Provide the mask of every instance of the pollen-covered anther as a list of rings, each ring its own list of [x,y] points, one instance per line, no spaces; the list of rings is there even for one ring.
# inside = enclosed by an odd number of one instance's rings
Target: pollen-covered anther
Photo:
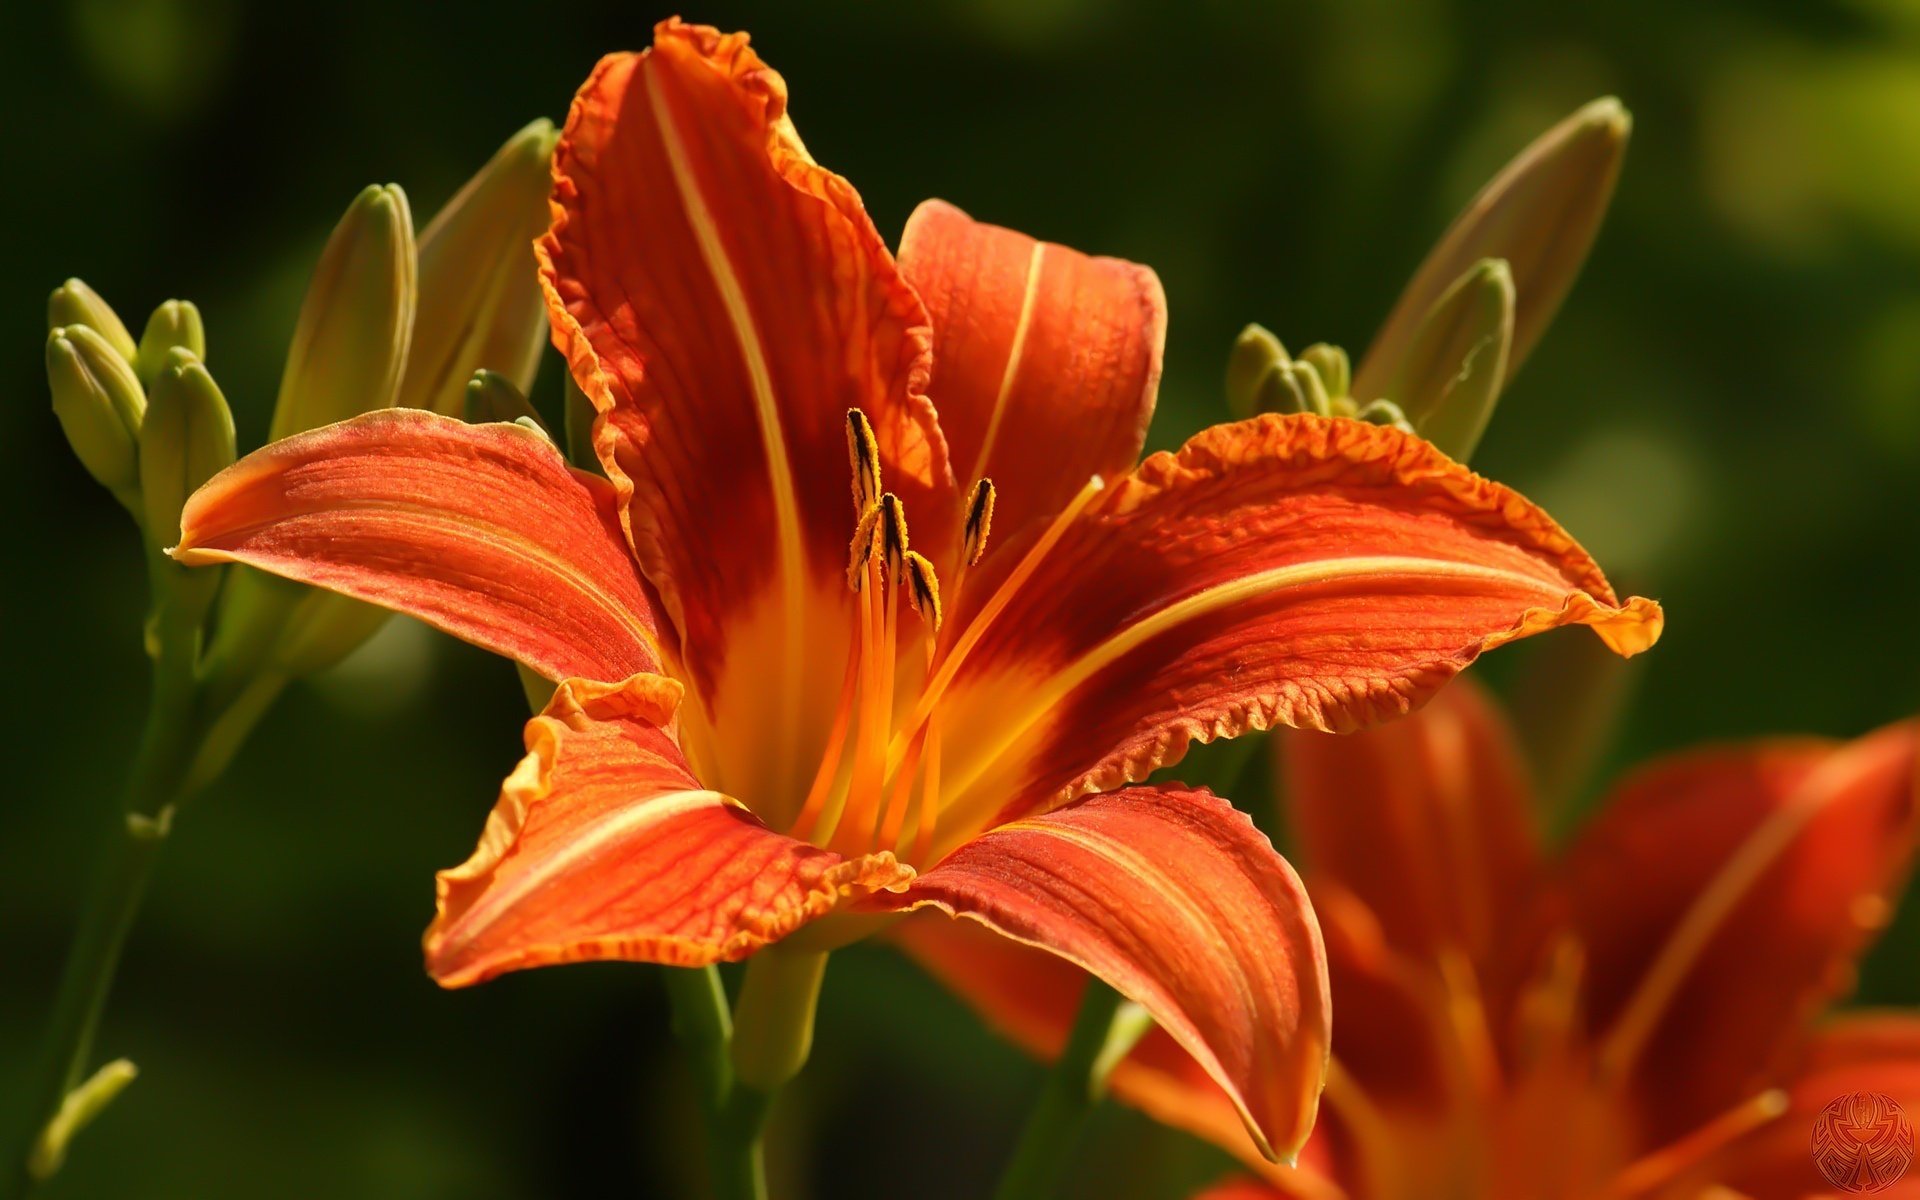
[[[847,569],[847,580],[850,588],[857,593],[861,591],[867,574],[867,569],[876,549],[876,539],[880,518],[881,507],[876,503],[868,506],[862,513],[849,547],[849,559]]]
[[[855,408],[847,411],[846,438],[851,474],[852,498],[855,512],[863,515],[878,502],[881,494],[881,474],[877,441],[870,422],[862,410]]]
[[[879,544],[887,576],[891,580],[900,580],[909,546],[909,535],[903,503],[896,494],[889,492],[881,495],[879,505]]]
[[[931,562],[917,552],[909,550],[904,556],[903,574],[906,596],[911,607],[920,617],[930,632],[938,632],[942,618],[939,581]]]
[[[996,492],[991,479],[983,477],[974,484],[968,496],[963,534],[965,564],[976,565],[984,554],[993,516]]]

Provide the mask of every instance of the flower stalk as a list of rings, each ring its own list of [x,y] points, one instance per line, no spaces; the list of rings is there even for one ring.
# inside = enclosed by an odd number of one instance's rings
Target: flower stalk
[[[1084,1124],[1105,1092],[1108,1075],[1152,1025],[1136,1007],[1125,1003],[1116,990],[1090,977],[1073,1028],[1029,1115],[1019,1141],[994,1193],[995,1200],[1040,1200],[1057,1195]]]
[[[671,1030],[689,1056],[705,1120],[713,1194],[721,1200],[766,1200],[762,1131],[776,1091],[800,1072],[810,1051],[817,1000],[827,958],[825,953],[779,951],[762,954],[750,960],[736,1012],[730,1012],[718,970],[711,966],[696,969],[666,968],[664,978],[672,1011]]]
[[[60,1167],[70,1139],[106,1102],[83,1106],[84,1118],[74,1121],[69,1098],[89,1083],[88,1064],[98,1026],[126,938],[169,833],[176,805],[186,796],[204,730],[194,668],[199,636],[199,612],[191,597],[157,586],[158,610],[153,626],[154,670],[147,723],[112,833],[106,841],[58,987],[44,1044],[45,1056],[25,1138],[0,1190],[0,1196],[23,1197]],[[156,573],[174,568],[155,551],[149,551],[150,568]]]

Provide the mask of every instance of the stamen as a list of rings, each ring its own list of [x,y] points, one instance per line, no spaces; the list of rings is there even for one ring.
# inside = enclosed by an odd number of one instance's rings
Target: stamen
[[[881,496],[879,501],[880,521],[879,541],[888,579],[899,581],[910,544],[903,503],[896,494],[889,492]]]
[[[964,560],[967,565],[976,565],[984,554],[995,505],[996,491],[991,479],[983,477],[975,483],[968,496],[963,532]]]
[[[1657,1191],[1738,1139],[1782,1116],[1790,1106],[1787,1094],[1780,1089],[1770,1089],[1750,1098],[1673,1142],[1631,1164],[1617,1176],[1605,1194],[1623,1200]]]
[[[1454,946],[1444,946],[1437,952],[1437,961],[1444,989],[1446,1020],[1453,1034],[1452,1043],[1457,1051],[1457,1069],[1469,1094],[1480,1101],[1497,1094],[1501,1083],[1501,1066],[1476,973],[1468,957]]]
[[[881,510],[877,502],[864,509],[849,547],[849,560],[847,575],[849,587],[856,593],[860,592],[867,574],[867,566],[874,556],[877,544],[876,537]]]
[[[887,756],[889,772],[897,769],[904,756],[908,740],[924,724],[968,655],[1065,534],[1067,530],[1104,487],[1104,480],[1094,475],[1060,512],[967,626],[965,632],[942,661],[937,673],[929,679],[910,716],[895,734]]]
[[[924,869],[927,865],[940,813],[941,728],[937,718],[929,721],[925,737],[924,765],[916,834],[911,858],[906,860]]]
[[[1805,778],[1798,790],[1740,844],[1682,917],[1608,1034],[1595,1064],[1601,1079],[1617,1083],[1624,1079],[1721,925],[1810,822],[1839,792],[1854,766],[1841,755]]]
[[[807,841],[841,772],[847,736],[856,704],[862,657],[857,651],[857,646],[850,646],[841,694],[836,708],[834,720],[813,782],[791,829],[792,836]]]
[[[913,610],[927,626],[930,635],[937,634],[941,625],[942,615],[939,581],[931,563],[917,552],[909,550],[905,554],[903,580],[907,599]]]
[[[830,784],[824,813],[809,840],[818,845],[830,845],[852,811],[856,813],[867,786],[877,787],[870,761],[876,757],[875,746],[884,733],[875,701],[879,685],[877,645],[879,620],[878,609],[884,589],[878,556],[870,555],[864,564],[864,584],[859,585],[857,656],[859,689],[849,721],[855,742],[848,766],[848,784],[844,791]],[[835,785],[840,775],[836,766]]]
[[[881,493],[881,473],[877,442],[871,424],[862,410],[855,408],[847,411],[846,439],[852,476],[852,494],[855,513],[864,514],[877,502]]]
[[[1389,1118],[1350,1074],[1337,1056],[1329,1056],[1323,1097],[1329,1110],[1338,1115],[1346,1133],[1352,1138],[1360,1160],[1384,1174],[1399,1174],[1400,1142]]]
[[[1518,1074],[1538,1069],[1551,1058],[1562,1057],[1572,1050],[1579,1027],[1581,986],[1585,967],[1585,951],[1578,939],[1568,932],[1555,941],[1539,974],[1527,985],[1520,999],[1516,1020],[1515,1063]]]

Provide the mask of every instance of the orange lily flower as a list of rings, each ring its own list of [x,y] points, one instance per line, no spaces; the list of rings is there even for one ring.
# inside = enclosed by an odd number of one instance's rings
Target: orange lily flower
[[[536,247],[557,343],[598,413],[592,440],[612,483],[570,469],[537,431],[397,411],[372,414],[268,446],[207,484],[184,513],[180,562],[237,561],[405,611],[560,681],[469,862],[442,873],[426,961],[443,985],[471,984],[510,969],[596,958],[692,965],[739,959],[787,937],[818,951],[928,906],[1077,964],[1140,1003],[1218,1084],[1262,1155],[1290,1154],[1311,1128],[1329,1039],[1321,936],[1297,877],[1243,816],[1205,791],[1135,784],[1200,741],[1279,724],[1342,730],[1409,710],[1487,648],[1565,623],[1588,624],[1623,654],[1653,643],[1661,614],[1645,599],[1619,604],[1595,564],[1541,510],[1398,431],[1339,419],[1266,417],[1204,431],[1178,452],[1138,461],[1159,377],[1166,307],[1153,272],[983,225],[939,201],[920,206],[893,258],[847,182],[814,163],[788,120],[784,82],[737,36],[666,21],[649,52],[606,57],[579,92],[556,152],[552,228]]]
[[[1920,723],[1907,722],[1842,745],[1805,737],[1688,752],[1633,774],[1557,859],[1544,852],[1525,770],[1502,714],[1474,685],[1459,682],[1411,719],[1343,738],[1301,733],[1286,740],[1282,780],[1326,943],[1338,1022],[1323,1118],[1296,1168],[1269,1165],[1252,1150],[1218,1090],[1166,1039],[1147,1041],[1111,1078],[1115,1093],[1242,1156],[1262,1174],[1211,1190],[1205,1200],[1428,1200],[1434,1196],[1559,1200],[1794,1200],[1829,1192],[1808,1150],[1816,1114],[1847,1092],[1879,1092],[1920,1114],[1920,1013],[1855,1014],[1816,1024],[1821,1009],[1850,986],[1851,970],[1898,896],[1920,831]],[[899,931],[913,953],[1029,1047],[1050,1053],[1071,1021],[1079,979],[1071,970],[913,921]],[[1920,1197],[1918,1178],[1884,1195]]]

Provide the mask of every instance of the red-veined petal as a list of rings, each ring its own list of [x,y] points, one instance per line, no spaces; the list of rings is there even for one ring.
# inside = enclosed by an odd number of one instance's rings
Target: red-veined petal
[[[900,268],[924,301],[933,323],[935,353],[930,389],[960,485],[989,476],[996,486],[995,530],[1002,539],[1059,511],[1092,474],[1112,478],[1133,468],[1139,457],[1159,386],[1167,306],[1158,278],[1149,268],[1113,258],[1095,257],[974,220],[953,205],[930,199],[911,215],[900,243]]]
[[[1619,606],[1599,567],[1543,511],[1504,487],[1480,478],[1412,435],[1352,420],[1268,416],[1206,430],[1176,454],[1156,454],[1077,514],[992,623],[968,631],[941,717],[949,764],[943,839],[989,824],[1008,797],[1065,799],[1079,791],[1114,787],[1182,757],[1190,743],[1280,724],[1340,732],[1408,712],[1486,649],[1560,625],[1587,624],[1624,655],[1649,647],[1662,625],[1658,605],[1637,598]],[[958,620],[977,620],[1028,548],[1016,543],[990,555],[977,587],[970,583]]]
[[[527,755],[507,780],[473,857],[437,877],[438,913],[424,940],[429,972],[444,986],[462,986],[514,969],[593,959],[617,959],[691,965],[737,960],[827,913],[851,897],[903,884],[913,873],[885,853],[852,860],[771,831],[739,804],[697,782],[673,738],[672,723],[682,687],[661,676],[639,675],[618,686],[568,680],[526,730]]]
[[[1335,881],[1365,903],[1397,952],[1431,960],[1444,949],[1463,953],[1485,981],[1492,957],[1542,880],[1542,851],[1530,784],[1513,733],[1492,699],[1472,679],[1461,679],[1410,717],[1344,736],[1298,731],[1275,741],[1280,751],[1282,791],[1304,866],[1315,886]]]
[[[1263,1153],[1271,1157],[1296,1153],[1310,1132],[1324,1078],[1329,1035],[1325,957],[1310,905],[1295,875],[1245,816],[1209,793],[1175,788],[1133,788],[1092,797],[1049,814],[996,828],[958,849],[899,893],[876,894],[863,907],[904,912],[929,905],[978,922],[1007,938],[1046,950],[1094,974],[1146,1009],[1157,1023],[1226,1090]]]
[[[1588,952],[1586,1007],[1599,1045],[1600,1070],[1632,1079],[1650,1109],[1654,1134],[1679,1135],[1775,1080],[1799,1052],[1807,1022],[1849,985],[1853,963],[1886,918],[1913,855],[1917,811],[1915,763],[1920,727],[1909,722],[1838,747],[1809,740],[1696,752],[1651,767],[1621,788],[1570,850],[1564,877],[1574,925]]]
[[[557,345],[600,412],[595,442],[623,497],[635,552],[682,640],[682,658],[699,700],[687,716],[729,728],[713,757],[714,783],[770,807],[798,806],[830,722],[853,619],[843,572],[854,522],[844,419],[849,408],[865,410],[876,432],[886,487],[903,497],[921,542],[952,537],[957,505],[942,439],[924,390],[931,348],[925,315],[849,184],[811,160],[788,118],[785,82],[748,47],[747,38],[668,20],[657,27],[651,51],[606,57],[577,94],[555,155],[554,225],[537,247]]]
[[[234,561],[401,611],[556,679],[573,676],[610,680],[660,668],[654,610],[620,530],[611,490],[603,481],[569,469],[554,446],[534,431],[510,424],[477,425],[413,410],[382,410],[270,444],[217,475],[191,497],[182,515],[182,539],[173,556],[185,564]]]

